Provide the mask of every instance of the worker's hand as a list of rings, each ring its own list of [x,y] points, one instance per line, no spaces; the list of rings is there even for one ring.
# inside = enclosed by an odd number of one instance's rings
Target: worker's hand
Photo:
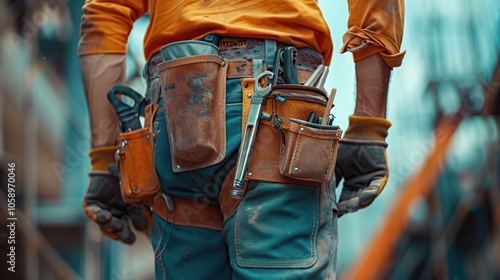
[[[141,208],[123,202],[121,195],[118,177],[118,166],[114,163],[109,163],[107,170],[98,170],[103,168],[103,161],[113,161],[114,152],[117,147],[106,147],[92,150],[90,154],[92,162],[93,170],[90,172],[87,192],[84,199],[84,211],[88,217],[97,223],[103,233],[110,238],[121,241],[127,244],[132,244],[135,240],[135,236],[130,227],[129,218],[136,229],[143,232],[148,226],[148,213]]]
[[[344,183],[338,205],[339,215],[354,212],[371,204],[374,200],[383,190],[389,176],[386,152],[387,145],[385,141],[391,123],[385,119],[381,118],[354,116],[349,117],[350,124],[344,136],[339,142],[337,161],[335,171],[337,187],[342,178],[344,178]]]

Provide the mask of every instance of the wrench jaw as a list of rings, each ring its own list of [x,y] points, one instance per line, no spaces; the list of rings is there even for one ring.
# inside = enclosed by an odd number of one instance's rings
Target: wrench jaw
[[[260,84],[261,79],[265,77],[271,79],[273,78],[274,73],[269,71],[265,71],[256,78],[254,85],[254,94],[252,98],[249,112],[243,138],[240,147],[232,190],[230,192],[231,198],[240,199],[244,196],[245,174],[247,169],[249,157],[251,152],[252,146],[256,137],[258,125],[262,116],[262,106],[271,92],[272,87],[270,84],[263,88]],[[266,83],[267,85],[267,78]]]
[[[265,77],[269,79],[273,79],[274,73],[270,71],[266,70],[258,76],[257,76],[256,80],[254,84],[254,94],[262,98],[267,97],[271,92],[272,87],[271,85],[267,85],[267,82],[266,83],[267,87],[262,87],[261,84],[261,80]],[[266,81],[268,80],[266,79],[264,80]]]

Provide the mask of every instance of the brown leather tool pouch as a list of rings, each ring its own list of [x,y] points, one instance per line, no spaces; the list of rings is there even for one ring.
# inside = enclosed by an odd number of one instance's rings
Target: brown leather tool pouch
[[[168,135],[174,172],[179,172],[197,169],[213,165],[224,159],[226,150],[225,106],[226,96],[225,84],[227,67],[224,59],[217,55],[207,54],[205,55],[197,55],[169,60],[158,65],[158,69],[163,91],[163,99],[165,110]]]
[[[120,179],[122,198],[126,203],[131,203],[139,205],[144,204],[149,206],[153,205],[154,197],[160,192],[161,188],[156,175],[153,158],[152,127],[151,122],[158,107],[156,104],[151,104],[146,107],[145,114],[145,127],[134,131],[120,134],[120,139],[121,145],[116,154],[120,169]]]
[[[301,180],[317,182],[327,182],[332,180],[337,156],[338,142],[341,132],[338,126],[320,125],[292,118],[289,123],[289,127],[285,128],[281,145],[279,165],[280,165],[280,173],[285,176]]]
[[[327,100],[325,92],[317,88],[298,85],[280,85],[274,86],[266,104],[263,108],[263,112],[271,116],[270,120],[261,120],[249,161],[246,180],[256,180],[273,182],[312,185],[331,180],[335,166],[338,142],[342,132],[337,126],[326,126],[305,122],[312,111],[318,116],[322,116],[326,110]],[[244,103],[243,108],[248,108]]]

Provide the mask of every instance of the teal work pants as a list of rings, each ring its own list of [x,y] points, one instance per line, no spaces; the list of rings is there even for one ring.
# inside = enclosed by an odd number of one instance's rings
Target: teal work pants
[[[156,279],[335,279],[336,267],[337,232],[337,218],[334,186],[314,187],[254,181],[250,182],[246,193],[236,209],[224,222],[223,231],[171,224],[155,214],[150,234],[155,256],[155,271]],[[160,99],[160,109],[155,117],[153,127],[155,138],[155,168],[164,193],[198,199],[210,204],[218,204],[221,187],[223,181],[235,164],[241,137],[241,113],[242,91],[239,78],[226,81],[226,128],[227,132],[225,160],[215,165],[197,170],[177,173],[173,173],[163,106]]]

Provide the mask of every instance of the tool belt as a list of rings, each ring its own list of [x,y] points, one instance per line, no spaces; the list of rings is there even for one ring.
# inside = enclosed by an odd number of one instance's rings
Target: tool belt
[[[154,212],[158,214],[163,219],[173,224],[185,226],[197,227],[218,230],[222,230],[222,226],[223,218],[220,209],[218,205],[206,204],[205,202],[194,199],[177,196],[167,195],[163,193],[158,195],[155,199],[153,207]]]
[[[221,162],[226,156],[225,104],[226,98],[225,81],[229,78],[239,78],[253,76],[255,72],[259,72],[268,67],[264,60],[270,60],[271,65],[276,64],[275,53],[267,57],[269,47],[277,48],[279,44],[274,41],[251,39],[240,39],[236,46],[226,48],[222,47],[217,48],[213,43],[193,40],[181,41],[165,45],[161,49],[161,55],[164,62],[159,63],[156,70],[161,82],[162,94],[162,99],[165,110],[173,172],[181,172],[208,167]],[[321,62],[319,58],[313,59],[315,53],[306,51],[299,52],[295,48],[297,58],[295,62],[297,83],[301,79],[306,80],[307,75],[298,75],[300,68],[304,73],[313,71],[314,65]],[[227,41],[233,39],[222,38],[220,46],[233,45]],[[277,57],[283,55],[276,52]],[[237,53],[233,48],[238,48]]]
[[[276,56],[280,55],[279,50],[285,49],[288,45],[274,40],[264,39],[245,38],[225,37],[220,37],[218,43],[220,56],[228,60],[230,64],[236,64],[236,70],[242,70],[238,65],[238,61],[246,61],[246,68],[248,72],[246,75],[234,75],[234,77],[245,78],[252,77],[252,68],[257,67],[251,63],[254,60],[263,60],[267,70],[268,68],[277,74]],[[298,79],[299,83],[303,84],[311,74],[319,65],[324,63],[323,57],[319,53],[308,48],[298,48],[296,56],[296,63]],[[233,70],[228,66],[228,78],[232,77]]]
[[[327,106],[329,100],[323,90],[313,87],[297,85],[281,85],[274,87],[266,103],[263,107],[263,113],[271,117],[267,120],[261,120],[249,160],[245,180],[255,180],[280,183],[298,184],[315,186],[332,180],[337,155],[338,141],[342,134],[342,130],[337,126],[316,124],[306,121],[312,113],[323,117],[325,110],[329,111],[331,107]],[[252,92],[254,79],[245,79],[241,82],[247,85],[243,87],[244,96]],[[250,98],[245,98],[243,102],[243,121],[244,127],[250,104]]]
[[[269,68],[277,67],[274,56],[268,57],[269,48],[279,49],[280,43],[270,40],[220,38],[219,48],[202,41],[185,41],[167,45],[162,49],[162,53],[154,56],[145,67],[147,77],[160,77],[162,92],[162,101],[165,109],[173,172],[180,172],[207,167],[222,161],[225,156],[225,79],[242,78],[243,98],[243,127],[247,116],[253,89],[255,72],[261,72]],[[275,86],[271,96],[264,108],[263,112],[272,116],[274,122],[262,121],[257,134],[256,145],[250,156],[246,180],[260,180],[272,182],[297,183],[308,185],[314,185],[331,180],[335,163],[337,144],[342,132],[338,127],[322,127],[318,124],[313,125],[300,121],[306,120],[311,112],[321,115],[325,112],[328,99],[321,89],[308,86],[293,85]],[[166,194],[155,198],[153,210],[164,219],[176,224],[218,229],[223,218],[217,206],[208,206],[202,210],[197,209],[195,200],[175,197],[170,199]],[[317,67],[323,63],[321,56],[313,51],[298,49],[296,62],[298,83],[305,83]],[[188,44],[180,47],[193,48],[188,54],[181,54],[177,52],[176,44]],[[190,219],[177,218],[177,214],[183,211],[189,214]],[[182,206],[183,210],[178,210],[176,204]]]

